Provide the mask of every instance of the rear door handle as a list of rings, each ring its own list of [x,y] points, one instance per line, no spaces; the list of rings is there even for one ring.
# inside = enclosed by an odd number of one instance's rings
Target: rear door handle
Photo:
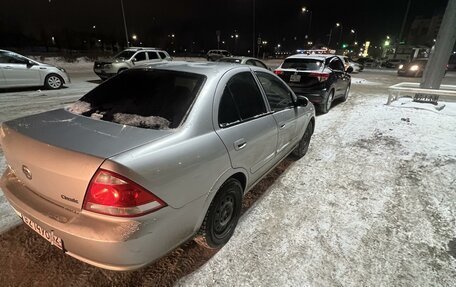
[[[235,150],[240,150],[246,147],[247,143],[245,139],[244,138],[240,138],[242,139],[237,140],[234,142],[234,146]]]
[[[12,69],[12,67],[10,66],[5,66],[4,69]]]
[[[284,129],[286,125],[285,123],[280,123],[279,126],[280,129]]]

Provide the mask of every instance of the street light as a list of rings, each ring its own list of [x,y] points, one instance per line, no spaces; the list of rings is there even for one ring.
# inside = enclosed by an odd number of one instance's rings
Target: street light
[[[136,36],[138,35],[134,34],[132,35],[132,39],[136,41],[138,37]]]
[[[303,14],[308,14],[309,16],[309,22],[308,27],[307,36],[310,36],[311,30],[312,15],[312,11],[306,8],[307,7],[303,7],[302,6],[301,11]]]
[[[124,27],[126,40],[127,47],[129,47],[129,43],[127,27],[125,15],[124,9],[123,0],[120,0],[121,4],[123,20]]]
[[[328,45],[327,44],[328,48],[330,48],[331,40],[332,36],[332,32],[334,27],[331,27],[329,34]],[[342,36],[342,31],[343,27],[342,26],[338,21],[335,26],[335,27],[339,28],[337,27],[341,27],[341,34]],[[341,41],[341,36],[340,39]]]

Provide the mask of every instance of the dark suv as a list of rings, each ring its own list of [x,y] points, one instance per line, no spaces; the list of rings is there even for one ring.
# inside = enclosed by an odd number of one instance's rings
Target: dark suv
[[[344,65],[340,58],[334,55],[307,55],[299,54],[287,58],[274,72],[288,84],[297,96],[304,96],[317,106],[320,112],[327,113],[334,99],[340,98],[344,101],[347,100],[351,83],[351,76],[348,74],[353,70],[351,66],[345,70]]]

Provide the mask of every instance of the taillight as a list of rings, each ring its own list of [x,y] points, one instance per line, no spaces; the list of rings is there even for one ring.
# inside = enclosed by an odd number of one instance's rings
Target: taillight
[[[283,71],[281,70],[274,70],[274,73],[277,75],[282,75],[283,73]]]
[[[84,202],[84,209],[94,212],[104,214],[115,216],[126,217],[138,216],[155,211],[166,206],[166,203],[141,186],[122,176],[110,171],[99,169],[89,185]]]
[[[319,83],[320,82],[326,81],[329,77],[329,73],[310,73],[309,75],[310,77],[314,77],[318,79]]]

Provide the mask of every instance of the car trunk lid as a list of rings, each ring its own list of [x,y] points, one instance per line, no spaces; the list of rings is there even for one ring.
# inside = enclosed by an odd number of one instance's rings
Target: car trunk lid
[[[106,121],[98,120],[74,114],[64,109],[60,109],[6,122],[2,124],[0,131],[0,141],[8,164],[20,181],[33,192],[46,199],[56,204],[76,211],[81,210],[88,184],[99,167],[105,159],[152,141],[154,141],[172,134],[172,130],[155,130],[138,128]]]

